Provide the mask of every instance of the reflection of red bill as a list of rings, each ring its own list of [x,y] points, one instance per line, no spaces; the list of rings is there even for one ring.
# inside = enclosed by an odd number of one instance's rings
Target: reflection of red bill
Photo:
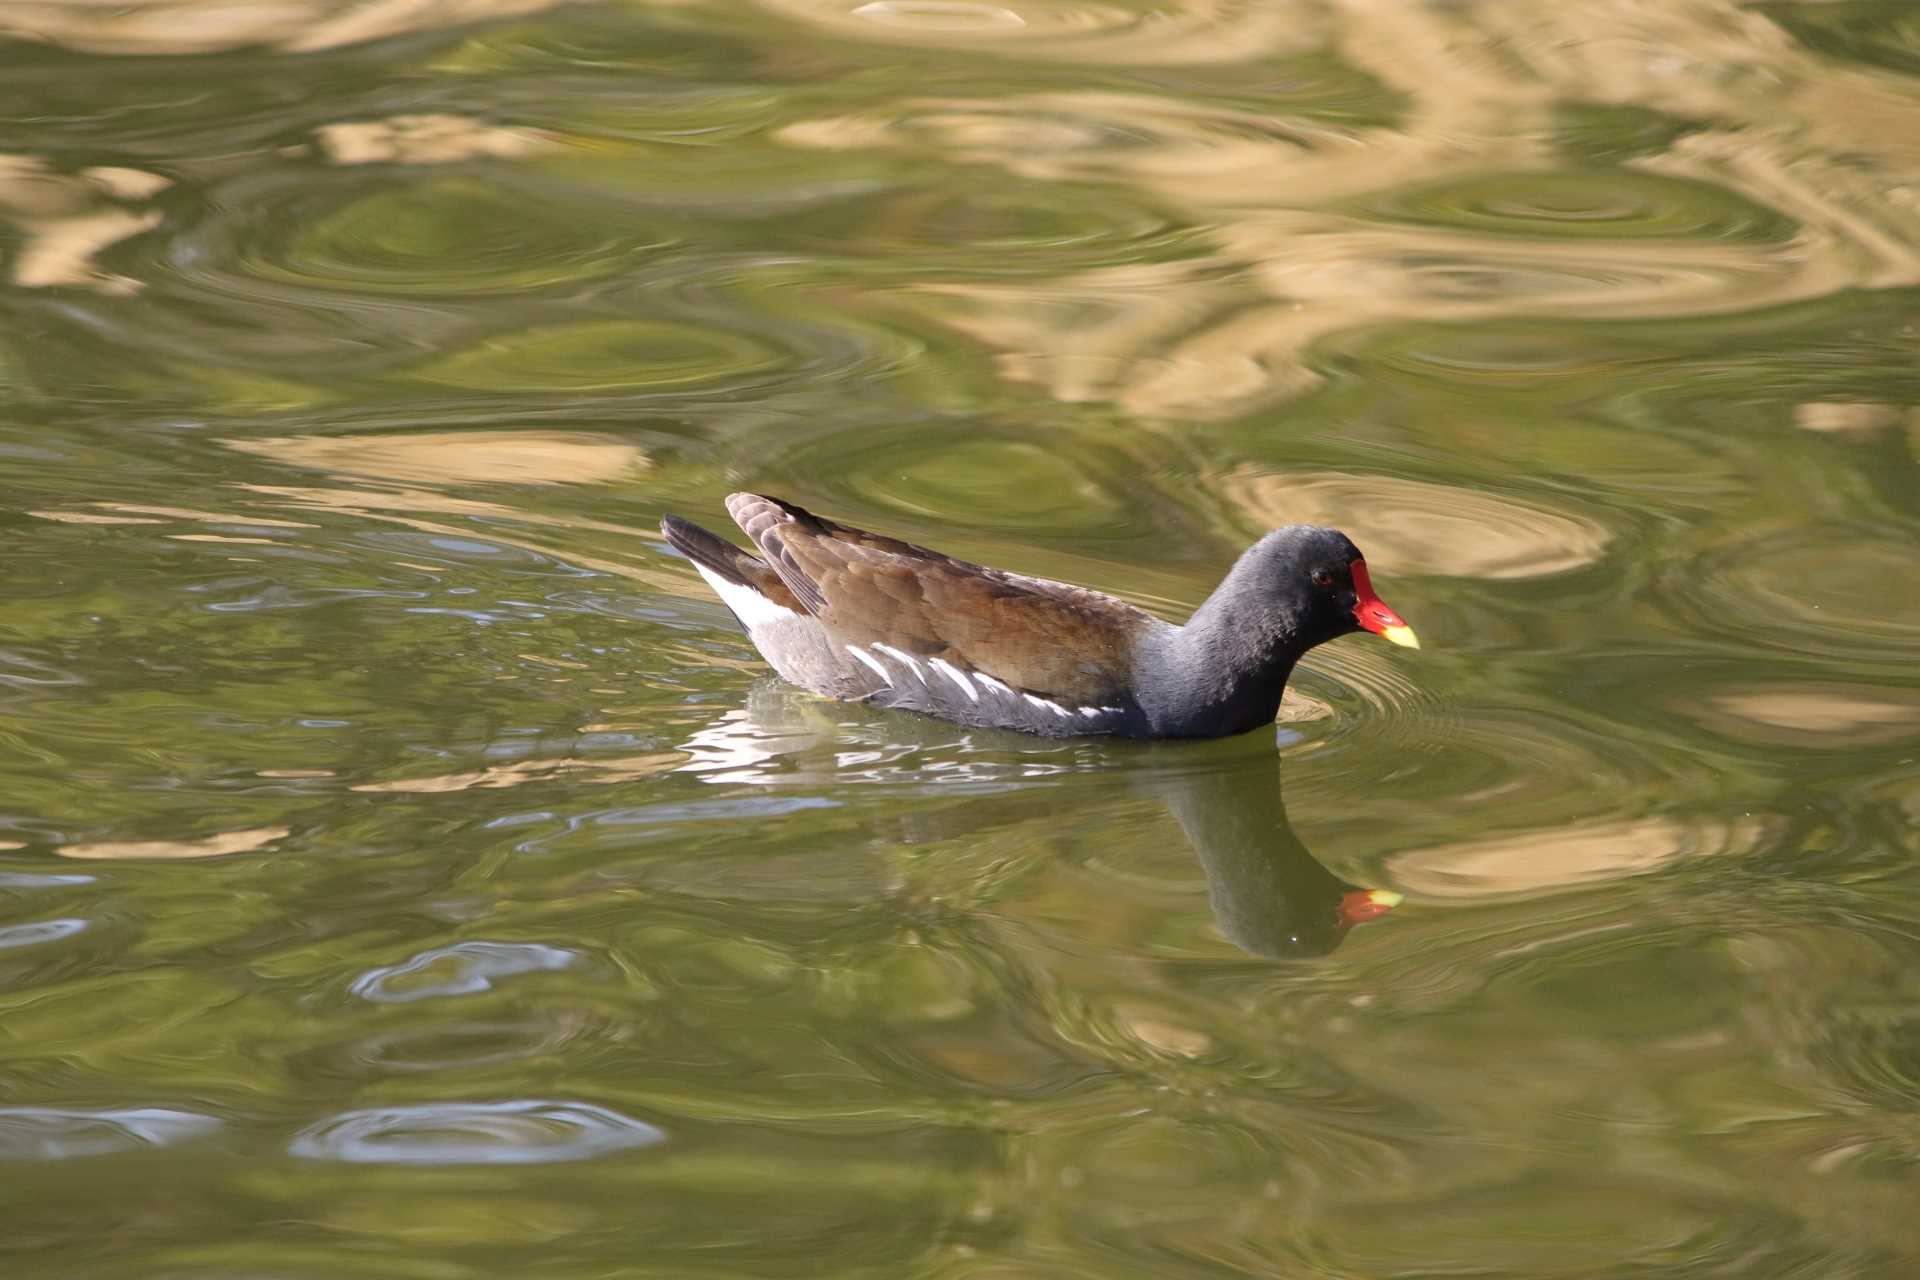
[[[1355,889],[1343,895],[1339,910],[1341,920],[1348,925],[1361,923],[1375,919],[1387,913],[1403,900],[1403,895],[1387,889]]]
[[[1382,636],[1394,644],[1415,649],[1420,647],[1414,632],[1398,614],[1379,599],[1372,587],[1364,559],[1355,559],[1349,566],[1356,599],[1353,612],[1356,620],[1361,627]]]

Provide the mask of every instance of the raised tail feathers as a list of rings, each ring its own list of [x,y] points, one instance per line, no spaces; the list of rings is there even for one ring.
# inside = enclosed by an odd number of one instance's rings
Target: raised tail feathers
[[[765,602],[779,609],[795,612],[807,612],[778,574],[764,561],[707,530],[679,517],[668,515],[661,520],[661,531],[669,544],[688,557],[746,626],[749,620],[740,613],[744,602],[727,587],[744,588]]]
[[[677,516],[667,515],[662,519],[660,529],[668,543],[698,565],[739,584],[757,586],[753,569],[754,565],[764,572],[767,567],[755,557],[707,530]]]

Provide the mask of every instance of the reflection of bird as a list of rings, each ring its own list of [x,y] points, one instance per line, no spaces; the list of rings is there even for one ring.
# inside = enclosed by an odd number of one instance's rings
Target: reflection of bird
[[[727,509],[765,557],[764,561],[686,521],[667,516],[661,527],[669,542],[687,556],[737,617],[761,653],[789,681],[828,696],[917,711],[966,724],[1010,728],[1047,736],[1210,737],[1242,732],[1273,720],[1293,664],[1312,646],[1362,628],[1415,648],[1413,631],[1373,593],[1360,551],[1337,530],[1295,525],[1269,533],[1241,556],[1219,587],[1184,626],[1175,627],[1125,602],[1094,591],[971,564],[894,539],[835,524],[777,499],[742,493],[728,497]]]
[[[1126,791],[1164,803],[1190,842],[1207,877],[1210,904],[1219,930],[1233,944],[1260,957],[1301,959],[1323,955],[1338,947],[1352,926],[1384,915],[1402,900],[1393,890],[1362,888],[1332,875],[1307,851],[1288,824],[1279,762],[1268,743],[1246,738],[1224,743],[1100,750],[1042,746],[953,731],[930,721],[853,715],[850,723],[883,732],[890,750],[872,753],[896,759],[923,751],[936,757],[949,780],[971,768],[976,800],[963,805],[902,804],[869,787],[867,828],[883,843],[997,842],[991,831],[1028,824],[1053,831],[1063,808],[1098,815]],[[683,767],[711,783],[783,786],[803,792],[825,780],[881,776],[842,764],[850,718],[770,677],[754,683],[744,706],[725,711],[682,745],[691,758]],[[806,855],[808,886],[782,891],[813,896],[880,879],[855,846],[836,839],[831,850]],[[656,883],[711,884],[719,874],[702,855],[656,863]],[[1055,766],[1052,784],[1002,786],[1043,760]],[[1145,842],[1178,856],[1151,824],[1128,824]]]
[[[1291,829],[1284,804],[1278,760],[1268,753],[1153,774],[1146,787],[1160,796],[1191,841],[1207,876],[1210,900],[1220,931],[1237,946],[1256,955],[1278,958],[1318,956],[1334,950],[1353,925],[1377,918],[1399,903],[1402,896],[1390,890],[1362,888],[1341,880],[1316,861]]]

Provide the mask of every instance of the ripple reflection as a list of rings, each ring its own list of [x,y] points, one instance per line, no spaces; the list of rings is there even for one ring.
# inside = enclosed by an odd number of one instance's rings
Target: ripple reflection
[[[1313,48],[1323,35],[1316,9],[1292,0],[1261,4],[1220,3],[1210,0],[1139,9],[1089,0],[873,0],[852,6],[841,0],[758,0],[764,8],[839,37],[912,45],[1016,51],[1023,56],[1112,65],[1202,65],[1240,62],[1255,56]]]
[[[118,6],[45,4],[11,6],[4,19],[7,35],[103,54],[171,56],[212,53],[262,45],[290,51],[319,51],[458,24],[536,12],[564,4],[570,0],[437,0],[429,4],[344,4],[337,0],[276,0],[272,3],[234,3],[210,7],[202,0],[158,0],[129,9]]]
[[[1606,171],[1596,172],[1483,174],[1405,189],[1361,201],[1356,207],[1375,217],[1509,235],[1547,236],[1588,235],[1619,239],[1693,237],[1719,239],[1787,241],[1795,230],[1792,220],[1767,207],[1746,200],[1724,188],[1704,182],[1645,173]]]
[[[0,950],[33,946],[70,937],[87,929],[89,921],[79,918],[62,918],[0,927]]]
[[[1653,818],[1548,828],[1512,836],[1418,849],[1398,854],[1391,861],[1395,882],[1432,897],[1478,898],[1563,888],[1647,872],[1681,859],[1749,852],[1758,847],[1773,825],[1755,818],[1730,825],[1717,822]]]
[[[1532,506],[1486,492],[1389,476],[1336,473],[1273,474],[1246,468],[1226,476],[1222,486],[1229,500],[1264,528],[1290,523],[1337,524],[1360,545],[1374,571],[1506,579],[1550,575],[1591,564],[1602,556],[1612,536],[1597,522]]]
[[[398,1165],[523,1164],[571,1162],[654,1145],[666,1140],[665,1131],[603,1107],[580,1102],[523,1100],[492,1103],[427,1103],[376,1108],[344,1113],[297,1134],[289,1149],[292,1155],[307,1159]]]
[[[380,295],[475,297],[581,285],[632,269],[674,241],[670,233],[636,220],[625,210],[613,211],[526,183],[488,182],[464,176],[401,188],[359,193],[343,205],[335,192],[291,193],[284,206],[285,223],[231,248],[244,268],[259,279],[319,289],[346,289]]]
[[[361,1081],[371,1072],[383,1077],[394,1074],[439,1074],[451,1071],[469,1071],[563,1053],[592,1027],[589,1021],[569,1012],[546,1017],[521,1020],[463,1020],[444,1026],[428,1023],[347,1042],[310,1057],[316,1071],[330,1078]]]
[[[1689,618],[1699,630],[1750,644],[1858,661],[1868,659],[1908,666],[1920,646],[1920,594],[1900,587],[1913,579],[1913,545],[1870,529],[1830,525],[1807,525],[1728,545],[1665,575],[1661,584],[1669,606]]]
[[[1835,750],[1897,742],[1920,734],[1920,694],[1911,689],[1815,683],[1730,686],[1703,698],[1689,697],[1676,704],[1680,709],[1713,730],[1741,740]]]
[[[374,969],[355,979],[349,989],[356,995],[377,1003],[406,1003],[424,999],[472,994],[493,990],[496,980],[519,974],[567,969],[583,959],[571,950],[539,944],[523,944],[471,941],[425,951],[403,963]]]
[[[204,1136],[219,1128],[222,1122],[211,1116],[164,1108],[101,1109],[95,1110],[23,1107],[0,1108],[0,1159],[25,1160],[51,1160],[125,1153],[136,1149],[162,1147]]]
[[[636,446],[613,438],[581,432],[537,431],[459,431],[453,432],[359,433],[345,436],[271,437],[224,441],[235,450],[340,475],[442,486],[457,484],[553,485],[610,483],[649,466],[647,456]]]

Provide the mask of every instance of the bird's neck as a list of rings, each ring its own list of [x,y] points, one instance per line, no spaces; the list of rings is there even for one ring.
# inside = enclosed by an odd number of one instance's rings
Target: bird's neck
[[[1158,731],[1173,737],[1242,733],[1275,720],[1287,680],[1304,646],[1299,644],[1295,619],[1266,603],[1240,579],[1244,565],[1239,565],[1183,627],[1159,629],[1142,648],[1142,670],[1135,686],[1143,691],[1142,709]]]

